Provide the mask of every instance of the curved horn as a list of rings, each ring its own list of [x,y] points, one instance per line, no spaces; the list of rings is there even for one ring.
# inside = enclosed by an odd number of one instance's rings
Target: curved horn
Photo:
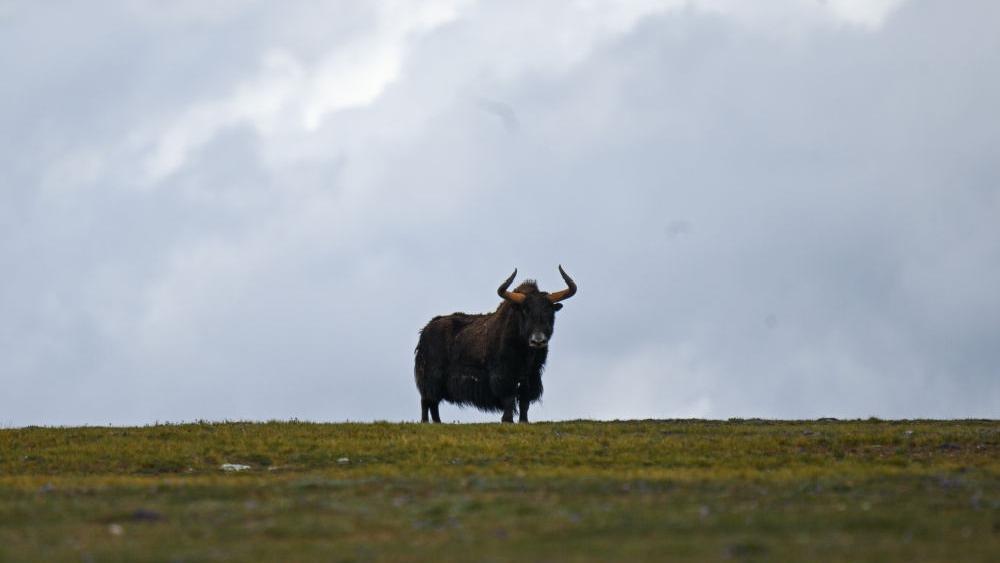
[[[556,303],[569,298],[576,294],[577,290],[577,287],[575,283],[559,264],[559,272],[567,285],[567,289],[555,292],[548,295],[549,302]]]
[[[517,269],[515,268],[514,272],[501,284],[497,291],[498,295],[504,299],[518,304],[523,303],[526,297],[525,295],[520,293],[506,291],[513,281],[517,273]]]

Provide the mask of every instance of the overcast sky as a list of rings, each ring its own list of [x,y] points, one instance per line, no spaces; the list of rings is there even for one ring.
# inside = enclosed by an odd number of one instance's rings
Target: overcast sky
[[[318,2],[161,1],[0,2],[0,426],[174,422],[202,419],[418,420],[420,404],[412,373],[417,332],[434,314],[493,311],[497,286],[515,267],[549,291],[563,287],[556,266],[562,263],[581,289],[559,314],[544,379],[546,392],[532,419],[687,417],[999,417],[1000,398],[1000,3],[920,0],[705,0],[650,2]],[[484,421],[499,417],[443,404],[443,420]]]

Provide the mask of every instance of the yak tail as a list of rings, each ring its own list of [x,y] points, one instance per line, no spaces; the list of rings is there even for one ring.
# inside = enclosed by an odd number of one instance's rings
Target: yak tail
[[[415,350],[414,375],[416,384],[422,398],[434,400],[439,400],[443,398],[443,367],[439,358],[435,358],[425,334],[423,332]]]

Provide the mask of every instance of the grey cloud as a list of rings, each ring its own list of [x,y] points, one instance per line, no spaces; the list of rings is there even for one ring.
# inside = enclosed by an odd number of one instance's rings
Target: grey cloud
[[[259,7],[244,12],[152,19],[110,44],[90,41],[76,26],[58,25],[56,47],[3,65],[26,86],[20,95],[5,93],[0,118],[20,139],[6,139],[0,161],[13,186],[0,192],[0,294],[0,366],[8,391],[0,400],[0,424],[128,423],[205,418],[416,419],[417,401],[411,373],[416,331],[435,313],[492,310],[496,286],[515,266],[547,288],[561,285],[555,264],[562,263],[581,286],[558,320],[539,418],[682,416],[862,416],[995,417],[1000,407],[1000,353],[993,342],[1000,331],[1000,204],[995,101],[1000,95],[1000,46],[990,24],[998,13],[988,2],[951,5],[909,1],[876,30],[827,25],[798,36],[776,36],[723,16],[686,11],[655,14],[566,58],[498,60],[480,7],[410,42],[399,75],[372,104],[331,114],[316,131],[264,133],[247,123],[224,126],[186,156],[179,169],[151,187],[136,181],[157,129],[196,103],[224,98],[259,74],[261,58],[278,46],[306,65],[371,28],[374,16],[360,7],[326,36],[304,7],[284,16]],[[40,47],[32,32],[51,20],[7,18],[4,51]],[[470,100],[482,97],[516,110],[517,135],[510,135]],[[493,420],[478,413],[443,407],[446,420]],[[241,47],[201,56],[224,35]],[[129,27],[109,16],[78,14],[114,29]]]
[[[477,100],[477,104],[482,110],[499,118],[504,127],[507,131],[512,133],[517,131],[519,127],[519,122],[513,108],[502,102],[482,98]]]

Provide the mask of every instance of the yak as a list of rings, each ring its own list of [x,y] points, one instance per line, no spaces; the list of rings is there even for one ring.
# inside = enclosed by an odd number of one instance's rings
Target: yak
[[[527,423],[529,405],[540,398],[543,391],[541,377],[554,327],[555,313],[564,306],[559,302],[574,296],[578,287],[560,265],[559,271],[568,288],[552,293],[540,291],[535,280],[526,280],[512,291],[507,291],[517,274],[517,269],[498,287],[497,294],[504,299],[493,313],[483,314],[456,313],[435,317],[421,330],[415,353],[415,380],[421,399],[421,422],[428,422],[429,413],[435,423],[440,423],[439,404],[442,400],[462,406],[473,406],[485,411],[502,412],[502,422],[513,422],[514,411],[519,412],[519,422]]]

